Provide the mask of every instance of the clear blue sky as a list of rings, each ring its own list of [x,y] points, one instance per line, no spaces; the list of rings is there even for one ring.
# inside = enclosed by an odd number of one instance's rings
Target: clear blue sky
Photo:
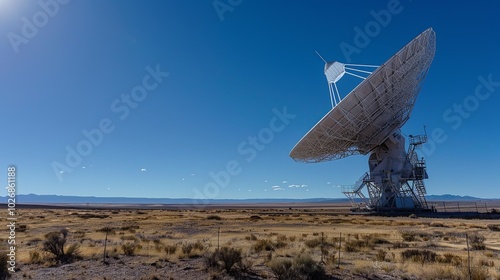
[[[495,1],[476,1],[472,3],[424,1],[227,1],[121,1],[117,0],[57,1],[0,0],[0,94],[0,126],[2,133],[0,142],[1,180],[7,182],[7,165],[17,165],[18,193],[138,197],[277,198],[343,197],[338,185],[352,184],[368,169],[366,156],[355,156],[341,160],[316,164],[295,163],[288,155],[294,144],[331,108],[322,62],[313,51],[318,51],[328,60],[379,65],[422,31],[432,26],[437,35],[437,52],[410,119],[403,129],[404,134],[420,134],[425,124],[435,146],[426,148],[429,178],[426,182],[429,194],[449,193],[482,197],[500,197],[498,178],[500,149],[497,143],[500,136],[498,109],[500,101],[500,33],[498,29],[499,4]],[[356,44],[357,28],[372,28],[366,44]],[[342,43],[358,46],[358,51],[347,56],[340,47]],[[375,18],[388,14],[380,23]],[[479,76],[494,82],[480,82]]]

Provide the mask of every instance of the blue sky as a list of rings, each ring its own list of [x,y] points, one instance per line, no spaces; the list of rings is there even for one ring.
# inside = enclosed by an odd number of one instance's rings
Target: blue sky
[[[401,131],[406,134],[422,134],[424,124],[432,141],[420,154],[426,157],[429,176],[426,185],[429,194],[449,193],[482,197],[500,197],[497,179],[500,129],[496,123],[500,91],[498,12],[500,5],[494,1],[477,1],[471,4],[428,1],[264,1],[123,1],[115,0],[61,1],[52,0],[28,1],[0,0],[0,7],[0,91],[2,98],[0,105],[0,159],[5,170],[0,177],[6,183],[8,165],[17,165],[18,193],[139,197],[236,198],[284,198],[343,197],[338,185],[353,184],[367,169],[367,156],[356,156],[332,162],[309,164],[294,162],[288,155],[294,145],[331,108],[322,62],[314,52],[319,51],[326,60],[380,65],[419,33],[432,26],[437,35],[437,52],[410,119]],[[373,29],[365,45],[356,45],[357,30]],[[357,47],[357,52],[347,55],[341,48],[342,43]],[[383,22],[376,15],[390,15]]]

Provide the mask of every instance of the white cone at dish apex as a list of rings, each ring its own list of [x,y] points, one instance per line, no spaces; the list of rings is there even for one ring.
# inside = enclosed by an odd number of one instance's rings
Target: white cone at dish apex
[[[334,61],[336,62],[329,62],[325,64],[325,66],[324,73],[326,77],[329,84],[338,82],[344,75],[345,73],[345,64],[338,62]]]
[[[375,68],[379,67],[374,65],[352,64],[346,64],[336,61],[327,62],[323,58],[319,53],[317,53],[320,58],[325,62],[324,73],[326,77],[328,84],[331,104],[333,108],[339,104],[342,99],[341,95],[338,89],[337,84],[345,74],[347,74],[359,78],[363,80],[367,78],[373,71],[367,71],[368,68]]]

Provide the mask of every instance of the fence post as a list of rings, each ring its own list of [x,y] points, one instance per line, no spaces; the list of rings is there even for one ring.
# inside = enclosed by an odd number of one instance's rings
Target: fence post
[[[342,235],[343,234],[339,233],[339,243],[338,258],[338,263],[337,268],[340,268],[340,264],[341,250],[341,241]]]
[[[217,242],[217,252],[219,250],[220,242],[220,227],[218,227]]]
[[[321,252],[321,263],[324,264],[324,252],[323,254],[324,250],[324,234],[325,233],[321,232],[321,250],[320,248]]]
[[[477,211],[479,213],[477,205],[477,202],[475,202],[476,213]]]
[[[106,263],[106,252],[107,238],[109,230],[108,228],[104,229],[106,230],[106,232],[104,244],[103,262],[104,263]]]
[[[444,212],[447,212],[446,205],[444,201],[443,200]]]
[[[458,210],[458,212],[462,212],[460,210],[460,206],[459,202],[457,202]]]
[[[467,246],[468,260],[468,268],[469,278],[470,280],[472,279],[471,270],[470,257],[469,240],[467,232],[466,234],[466,242]]]

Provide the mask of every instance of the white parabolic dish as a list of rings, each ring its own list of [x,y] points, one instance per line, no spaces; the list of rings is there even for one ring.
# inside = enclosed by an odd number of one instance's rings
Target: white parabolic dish
[[[365,79],[318,122],[295,146],[290,153],[290,157],[297,161],[312,162],[318,162],[344,158],[351,155],[362,154],[367,154],[376,147],[382,144],[393,131],[403,126],[409,118],[418,94],[434,56],[436,47],[436,41],[435,32],[429,28],[416,37]]]

